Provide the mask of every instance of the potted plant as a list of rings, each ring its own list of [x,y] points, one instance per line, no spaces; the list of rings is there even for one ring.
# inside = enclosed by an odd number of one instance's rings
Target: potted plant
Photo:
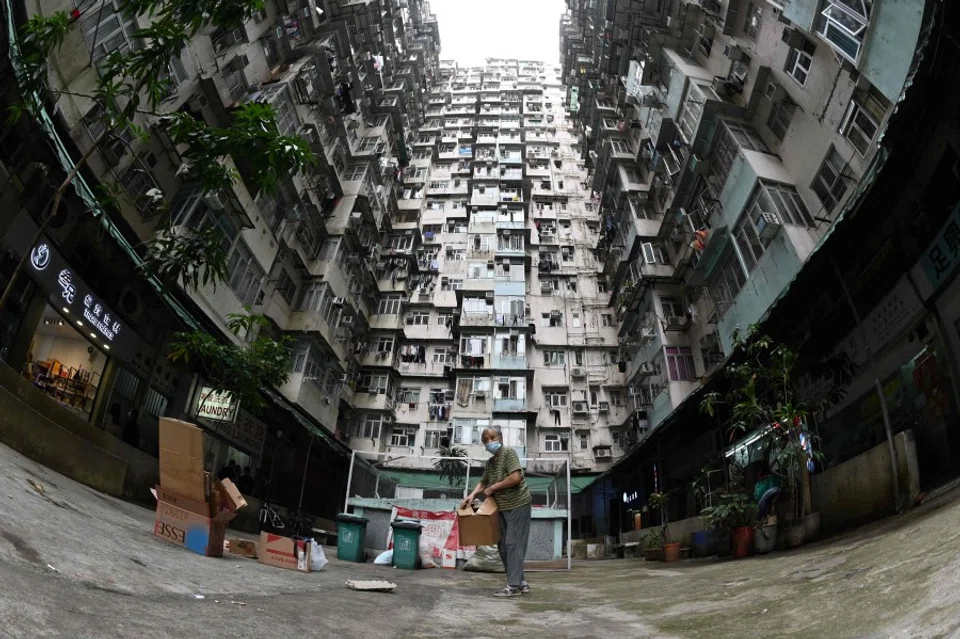
[[[725,404],[724,415],[731,441],[737,435],[755,434],[764,447],[770,471],[783,481],[781,505],[790,504],[779,523],[788,525],[784,533],[787,544],[792,547],[803,543],[807,525],[812,529],[819,528],[819,517],[811,517],[808,525],[804,517],[810,515],[808,473],[815,469],[815,461],[820,455],[815,449],[815,437],[807,427],[807,418],[812,408],[819,409],[834,405],[843,398],[845,387],[852,377],[853,365],[847,356],[832,356],[826,359],[810,358],[802,360],[797,352],[788,346],[775,343],[770,337],[758,335],[753,325],[745,336],[734,333],[734,346],[737,351],[737,362],[724,371],[730,382],[729,391],[709,393],[701,403],[701,410],[712,416],[720,416],[717,407]],[[827,381],[822,386],[828,390],[817,395],[801,395],[798,389],[811,387],[810,379]]]
[[[701,511],[712,506],[715,490],[720,488],[722,479],[714,476],[722,472],[709,465],[702,469],[692,483],[691,487],[698,510]],[[716,534],[716,529],[709,526],[704,530],[691,533],[691,545],[695,557],[708,557],[716,552],[715,542]]]
[[[680,543],[668,543],[667,538],[667,495],[660,492],[650,494],[648,501],[648,505],[653,509],[660,511],[661,519],[660,537],[662,541],[662,545],[664,561],[671,562],[676,562],[679,558]]]
[[[720,531],[721,535],[726,534],[730,537],[734,557],[739,558],[750,556],[754,549],[754,529],[751,525],[754,508],[753,500],[741,492],[728,492],[718,495],[717,504],[701,511],[701,516],[707,519],[711,525]]]
[[[646,561],[662,561],[664,558],[664,535],[660,529],[650,529],[643,539],[644,557]]]

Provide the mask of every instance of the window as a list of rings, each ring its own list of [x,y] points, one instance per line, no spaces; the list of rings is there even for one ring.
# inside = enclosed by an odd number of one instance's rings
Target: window
[[[421,389],[417,388],[399,388],[396,399],[399,404],[415,404],[419,403],[421,394]]]
[[[813,220],[799,195],[793,186],[765,181],[754,193],[748,206],[755,221],[761,216],[761,211],[774,214],[780,223],[808,228],[813,226]]]
[[[543,351],[544,363],[545,366],[562,366],[565,362],[565,351],[548,351]]]
[[[429,313],[425,312],[414,312],[407,315],[405,319],[405,325],[426,326],[429,324]]]
[[[772,241],[773,236],[761,236],[754,220],[748,208],[734,227],[733,237],[741,259],[747,273],[751,272],[755,267]]]
[[[355,431],[355,436],[361,438],[380,439],[382,421],[380,417],[366,416],[358,422]]]
[[[144,218],[153,217],[155,213],[155,205],[153,200],[145,195],[147,191],[156,187],[155,183],[150,174],[135,162],[121,175],[120,182],[129,197]]]
[[[769,115],[767,119],[767,126],[777,139],[781,141],[784,139],[797,107],[787,98],[773,104]]]
[[[578,440],[579,450],[588,450],[588,434],[584,432],[580,432],[582,433],[578,433]]]
[[[541,327],[563,327],[562,316],[559,310],[548,313],[543,313],[541,316]]]
[[[228,285],[235,293],[243,305],[249,307],[256,302],[265,273],[253,256],[243,240],[236,243],[228,262]]]
[[[570,292],[574,292],[574,293],[578,291],[578,283],[576,279],[567,279],[566,282],[566,290]]]
[[[610,399],[612,405],[617,406],[623,406],[623,396],[621,391],[609,391],[609,395]]]
[[[394,426],[391,431],[390,446],[403,447],[412,447],[415,443],[416,433],[417,429],[414,427],[400,427]]]
[[[762,19],[762,5],[750,2],[747,9],[744,30],[747,36],[754,41],[758,40]]]
[[[132,37],[137,30],[136,16],[121,11],[122,0],[105,0],[100,8],[92,7],[84,11],[80,27],[83,37],[94,63],[99,62],[114,52],[127,53],[140,47],[140,43]]]
[[[807,39],[800,49],[791,47],[788,53],[784,71],[796,80],[800,85],[804,85],[808,76],[812,66],[813,56],[815,52],[815,45]]]
[[[861,156],[866,156],[879,130],[880,124],[887,110],[888,102],[871,88],[867,91],[857,92],[852,99],[839,131],[849,140],[851,144]]]
[[[734,251],[730,251],[722,260],[719,266],[715,270],[709,288],[711,296],[719,314],[723,315],[732,305],[734,300],[746,281],[746,274]]]
[[[449,356],[448,352],[446,348],[435,348],[433,352],[433,363],[445,364],[449,361]]]
[[[544,437],[544,452],[564,452],[568,450],[568,440],[565,438],[561,438],[560,435],[549,434]]]
[[[167,77],[170,84],[170,90],[171,94],[175,93],[177,88],[187,80],[188,76],[181,59],[177,56],[172,56],[168,64]]]
[[[597,290],[599,294],[604,294],[608,292],[607,283],[601,280],[597,280]]]
[[[248,86],[243,70],[237,70],[232,73],[226,74],[223,77],[232,98],[235,102],[239,101],[247,94]]]
[[[628,144],[626,141],[619,139],[612,139],[611,143],[614,153],[624,154],[628,154],[631,152]]]
[[[662,248],[659,244],[651,242],[643,242],[641,246],[645,263],[648,264],[667,264]]]
[[[835,51],[852,62],[856,63],[863,43],[863,39],[868,25],[872,0],[834,0],[824,3],[825,7],[821,12],[819,33],[830,45]]]
[[[660,303],[662,311],[664,317],[681,317],[685,315],[682,300],[677,297],[664,297],[660,297]]]
[[[378,305],[378,314],[387,314],[394,315],[399,314],[400,310],[402,297],[398,295],[393,296],[389,296],[381,298]]]
[[[344,173],[343,178],[344,181],[362,181],[366,171],[366,165],[361,165],[348,167]]]
[[[447,437],[446,431],[429,430],[424,432],[424,447],[427,449],[438,449],[444,446],[442,443]]]
[[[690,347],[666,347],[665,349],[668,374],[671,381],[691,381],[696,379],[696,375],[692,353]]]
[[[819,199],[827,212],[832,211],[842,198],[846,190],[847,186],[842,176],[846,163],[833,145],[831,145],[823,162],[811,185],[812,189]]]
[[[267,63],[270,68],[277,66],[281,61],[280,51],[276,41],[272,38],[269,38],[262,40],[262,49]]]
[[[382,337],[377,340],[376,346],[375,344],[374,348],[374,352],[379,353],[392,353],[393,349],[393,339],[388,337]]]
[[[581,317],[579,313],[573,313],[571,317],[571,326],[574,328],[581,328]]]
[[[281,267],[277,276],[275,289],[289,306],[296,299],[297,287],[296,283],[286,270]]]
[[[449,326],[452,322],[452,315],[448,314],[441,314],[437,316],[437,325]]]

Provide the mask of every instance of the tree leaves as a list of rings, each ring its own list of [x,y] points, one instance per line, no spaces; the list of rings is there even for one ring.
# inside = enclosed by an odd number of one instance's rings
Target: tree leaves
[[[147,251],[141,269],[149,275],[154,276],[169,284],[180,282],[187,289],[198,290],[201,285],[206,286],[212,284],[215,290],[216,283],[226,279],[228,275],[228,263],[222,233],[216,226],[200,230],[177,228],[158,231],[147,244]]]
[[[218,392],[229,393],[254,413],[265,405],[260,388],[280,386],[288,380],[293,341],[288,335],[275,340],[264,334],[261,329],[270,323],[263,315],[245,313],[229,315],[228,321],[231,329],[236,335],[246,338],[240,344],[220,341],[204,331],[179,332],[174,335],[168,360],[188,366],[203,377],[207,383]]]
[[[439,455],[444,459],[436,459],[433,465],[435,469],[439,473],[441,479],[445,479],[451,486],[462,486],[465,480],[467,465],[466,459],[467,455],[466,451],[460,447],[454,447],[450,448],[440,448]],[[463,460],[450,458],[464,458]]]

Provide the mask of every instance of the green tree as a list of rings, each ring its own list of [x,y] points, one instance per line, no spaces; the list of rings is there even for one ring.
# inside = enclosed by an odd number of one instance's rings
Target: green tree
[[[808,508],[806,483],[809,462],[822,456],[815,446],[819,439],[808,427],[809,417],[841,400],[853,374],[853,365],[844,354],[824,358],[808,357],[804,359],[792,348],[758,332],[754,325],[744,334],[738,332],[734,334],[735,361],[725,369],[726,390],[707,394],[701,402],[701,411],[711,416],[726,417],[726,427],[730,440],[751,431],[759,432],[765,449],[765,456],[773,471],[783,479],[794,501],[798,517]],[[814,381],[826,382],[825,391],[815,396],[809,396]]]
[[[226,343],[202,331],[183,332],[175,334],[171,344],[170,361],[192,369],[203,377],[215,393],[230,393],[232,398],[255,412],[264,406],[260,388],[281,385],[287,381],[293,340],[288,335],[275,340],[263,335],[263,330],[269,323],[263,315],[244,313],[229,315],[228,328],[240,339],[241,343]],[[201,404],[207,398],[201,398]]]
[[[36,243],[58,211],[62,200],[78,174],[101,143],[123,139],[120,134],[128,130],[145,139],[150,134],[134,120],[139,115],[155,118],[185,159],[182,174],[210,193],[227,193],[239,177],[222,159],[227,156],[242,158],[249,170],[246,176],[254,190],[275,191],[281,176],[296,174],[317,163],[306,142],[295,136],[280,135],[272,107],[252,102],[235,109],[230,127],[211,127],[186,113],[160,113],[171,86],[168,71],[169,60],[179,55],[191,38],[204,28],[232,29],[263,8],[263,0],[124,0],[119,8],[126,13],[147,16],[150,24],[139,28],[131,36],[144,45],[128,51],[114,51],[96,63],[100,77],[92,94],[84,95],[100,106],[102,132],[87,152],[70,168],[42,213],[40,226],[32,244]],[[144,271],[168,283],[178,281],[187,287],[218,283],[226,277],[227,259],[218,234],[198,229],[169,229],[169,217],[161,221],[158,236],[145,245]],[[17,43],[20,55],[16,73],[23,100],[9,109],[9,122],[27,116],[40,119],[47,98],[56,98],[67,90],[50,86],[47,63],[60,47],[75,20],[63,11],[47,16],[34,15],[19,30]],[[25,251],[0,299],[0,309],[5,305],[28,257]],[[163,209],[162,195],[157,188],[153,200]]]
[[[434,461],[434,468],[439,474],[441,478],[446,480],[452,486],[463,486],[465,481],[467,468],[467,453],[463,448],[454,446],[449,448],[441,448],[439,452],[441,458]]]

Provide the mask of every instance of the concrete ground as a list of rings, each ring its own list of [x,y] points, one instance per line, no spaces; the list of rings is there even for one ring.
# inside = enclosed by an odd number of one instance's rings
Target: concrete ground
[[[152,538],[152,512],[99,494],[0,446],[0,637],[262,637],[287,636],[334,637],[810,637],[960,637],[960,502],[948,495],[909,514],[835,540],[764,558],[652,564],[636,559],[580,562],[568,573],[537,573],[529,575],[533,594],[506,602],[489,596],[501,583],[502,576],[436,569],[412,572],[332,561],[322,572],[306,574],[268,567],[233,555],[220,559],[201,557]],[[347,578],[387,578],[398,585],[394,594],[352,592],[344,586]]]

